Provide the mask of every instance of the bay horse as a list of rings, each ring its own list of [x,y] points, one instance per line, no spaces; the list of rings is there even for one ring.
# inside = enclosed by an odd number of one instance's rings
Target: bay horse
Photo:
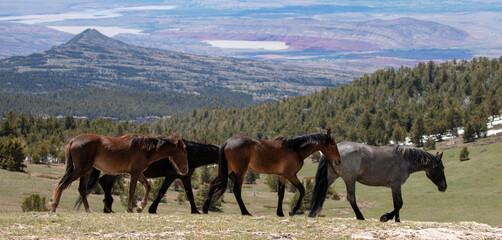
[[[182,175],[177,172],[175,167],[168,158],[161,159],[149,165],[147,169],[142,174],[147,178],[153,178],[164,177],[163,183],[156,198],[150,206],[148,211],[153,214],[157,212],[157,208],[160,201],[161,201],[169,187],[175,179],[181,179],[185,190],[186,195],[190,203],[192,214],[200,214],[195,203],[192,189],[191,178],[196,168],[207,165],[218,163],[219,146],[212,144],[207,144],[185,139],[182,140],[186,147],[189,172],[185,175]],[[99,178],[101,172],[94,167],[91,172],[87,188],[87,194],[89,194],[98,182],[102,188],[105,196],[104,203],[104,213],[112,213],[113,198],[111,192],[117,175],[106,174]],[[81,205],[81,198],[79,198],[75,205]]]
[[[352,142],[343,142],[337,145],[343,161],[333,168],[328,168],[328,159],[322,157],[319,163],[315,179],[315,186],[312,201],[312,208],[309,214],[310,217],[315,217],[321,209],[325,199],[328,187],[340,176],[346,184],[347,199],[356,215],[357,219],[365,220],[356,203],[355,188],[356,181],[365,185],[372,186],[383,186],[391,188],[393,199],[394,210],[389,213],[385,213],[380,217],[380,221],[385,222],[395,217],[395,222],[400,222],[399,212],[403,204],[401,193],[401,185],[405,183],[410,174],[420,171],[425,171],[427,176],[437,187],[439,191],[444,192],[447,187],[443,164],[441,160],[443,153],[434,155],[420,149],[395,145],[390,145],[378,147]]]
[[[145,195],[141,204],[144,207],[147,203],[150,186],[144,175],[142,173],[151,163],[163,158],[169,157],[178,173],[182,176],[188,172],[187,153],[181,137],[175,135],[171,137],[160,136],[154,137],[131,134],[125,135],[121,137],[109,137],[87,133],[75,136],[65,148],[66,170],[64,175],[60,180],[54,191],[51,204],[51,211],[55,212],[60,200],[61,195],[63,190],[70,186],[71,183],[80,177],[79,192],[83,202],[86,212],[91,212],[86,196],[86,189],[89,176],[93,166],[106,172],[112,174],[120,174],[127,173],[131,175],[127,211],[132,213],[132,200],[138,179],[145,187]]]
[[[340,158],[336,143],[331,135],[331,131],[329,128],[326,133],[315,133],[288,138],[280,137],[273,140],[267,140],[257,139],[247,136],[240,135],[232,137],[225,141],[220,150],[218,164],[219,164],[218,175],[211,183],[203,208],[203,212],[207,214],[214,193],[218,199],[226,190],[227,180],[230,177],[234,184],[233,188],[233,192],[241,210],[241,215],[251,215],[246,208],[241,197],[241,191],[244,178],[248,168],[256,172],[267,174],[278,174],[279,180],[277,216],[284,216],[282,208],[286,179],[290,181],[300,192],[300,196],[293,208],[289,213],[291,216],[295,215],[300,206],[305,194],[305,189],[296,174],[300,171],[304,163],[304,159],[316,151],[320,151],[328,157],[329,161],[339,164]]]

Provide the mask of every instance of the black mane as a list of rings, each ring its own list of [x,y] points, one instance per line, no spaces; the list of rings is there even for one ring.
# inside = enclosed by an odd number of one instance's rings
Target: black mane
[[[171,138],[163,136],[148,136],[132,134],[131,134],[126,135],[121,137],[123,138],[130,141],[138,146],[143,150],[148,151],[157,150],[166,144],[174,144],[174,142]]]
[[[394,153],[407,160],[412,164],[414,165],[418,165],[429,168],[431,167],[434,168],[442,164],[441,160],[434,155],[430,153],[420,149],[411,147],[407,147],[396,145],[390,145],[394,147],[393,152]]]
[[[294,150],[301,150],[309,146],[318,144],[325,143],[327,144],[329,140],[326,134],[327,133],[310,133],[312,134],[308,134],[299,136],[284,138],[286,137],[279,137],[275,139],[278,140],[282,140],[283,144],[285,144],[289,149]]]

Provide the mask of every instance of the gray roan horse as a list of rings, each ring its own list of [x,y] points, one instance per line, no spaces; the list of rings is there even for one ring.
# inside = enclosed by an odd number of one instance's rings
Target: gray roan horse
[[[358,220],[365,220],[356,203],[355,190],[356,181],[363,184],[371,186],[381,186],[390,187],[392,191],[394,210],[381,216],[380,221],[385,222],[395,217],[395,222],[400,222],[399,211],[403,204],[401,193],[401,185],[405,183],[410,174],[419,171],[425,171],[427,176],[433,183],[437,185],[439,191],[444,192],[447,187],[444,171],[444,167],[441,159],[443,153],[434,155],[422,150],[415,148],[396,145],[389,145],[381,147],[371,146],[353,142],[343,142],[338,144],[338,149],[342,160],[340,164],[328,168],[328,159],[322,157],[320,161],[316,175],[316,180],[312,203],[312,209],[308,216],[315,217],[321,209],[325,199],[328,187],[339,177],[343,179],[346,185],[347,195],[347,199],[351,205]]]

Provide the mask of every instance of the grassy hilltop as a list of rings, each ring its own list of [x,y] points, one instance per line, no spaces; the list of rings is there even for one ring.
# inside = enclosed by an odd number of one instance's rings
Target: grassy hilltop
[[[335,189],[343,199],[339,201],[327,200],[323,212],[327,217],[314,219],[303,216],[281,218],[275,217],[277,194],[269,191],[265,183],[265,175],[255,184],[244,185],[243,198],[254,217],[241,217],[234,196],[227,192],[224,198],[223,213],[210,212],[209,216],[190,215],[188,203],[181,205],[176,202],[177,191],[169,190],[166,199],[167,203],[159,205],[158,215],[141,214],[126,214],[118,196],[115,196],[114,210],[119,213],[109,215],[101,214],[103,195],[91,195],[89,199],[95,214],[87,214],[82,210],[77,211],[73,209],[73,202],[78,195],[76,182],[64,194],[57,214],[39,213],[21,213],[21,201],[31,193],[39,193],[49,200],[57,180],[63,173],[63,166],[29,165],[25,174],[0,170],[0,236],[25,238],[31,235],[50,238],[111,238],[126,237],[179,238],[183,237],[196,238],[201,234],[206,238],[234,237],[244,233],[248,238],[279,237],[309,238],[313,236],[344,238],[353,236],[364,237],[366,233],[376,237],[412,237],[427,236],[429,229],[434,229],[435,234],[464,234],[467,230],[472,238],[502,238],[502,229],[475,223],[465,223],[465,221],[473,221],[494,226],[502,226],[502,215],[498,214],[502,204],[500,203],[502,180],[499,176],[502,169],[499,150],[502,146],[502,137],[496,136],[469,144],[470,161],[459,162],[460,147],[456,146],[444,150],[443,158],[448,185],[446,193],[438,192],[435,185],[421,172],[413,174],[403,186],[403,197],[404,205],[401,211],[402,224],[388,223],[380,223],[376,221],[383,213],[392,210],[392,200],[390,190],[382,187],[369,187],[358,184],[356,192],[359,205],[368,221],[356,221],[350,205],[344,200],[345,188],[343,181],[337,180]],[[300,178],[314,176],[318,165],[308,162],[300,173]],[[289,209],[289,199],[293,193],[286,192],[284,210]]]

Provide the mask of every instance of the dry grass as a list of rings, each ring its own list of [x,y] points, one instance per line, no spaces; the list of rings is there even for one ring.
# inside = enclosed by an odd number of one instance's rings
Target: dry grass
[[[157,215],[121,213],[110,215],[99,213],[90,214],[78,213],[0,213],[0,238],[19,239],[110,239],[127,238],[170,239],[333,239],[361,238],[370,239],[400,239],[404,238],[427,239],[471,239],[502,238],[502,228],[496,228],[472,222],[444,223],[405,221],[401,223],[381,223],[375,220],[361,221],[338,218],[308,218],[301,216],[284,218],[265,216],[246,217],[237,215],[195,215],[183,214]]]

